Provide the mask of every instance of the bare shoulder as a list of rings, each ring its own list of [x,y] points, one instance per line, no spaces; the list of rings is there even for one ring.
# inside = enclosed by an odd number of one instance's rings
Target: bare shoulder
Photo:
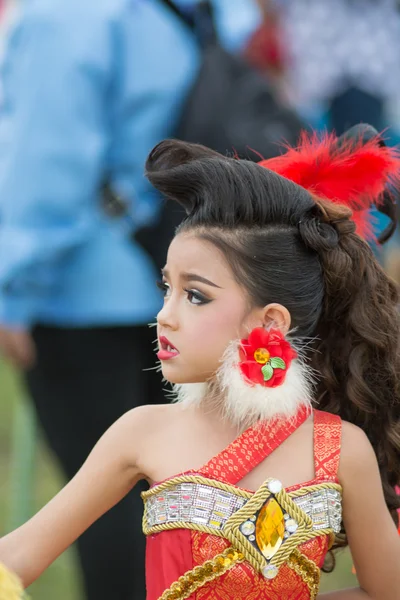
[[[131,459],[135,460],[136,464],[143,464],[145,455],[148,455],[148,449],[160,446],[160,440],[170,436],[184,415],[180,405],[172,404],[158,405],[145,405],[134,408],[123,415],[116,424],[121,443],[125,444],[131,454]]]
[[[371,444],[365,432],[359,427],[347,421],[342,421],[342,449],[345,454],[350,454],[354,456],[365,453],[369,449],[373,451]]]
[[[169,423],[176,419],[180,411],[178,406],[173,404],[145,405],[132,409],[123,415],[119,421],[121,425],[121,429],[132,432],[139,436],[146,435],[159,431],[159,429],[167,427]]]
[[[354,476],[360,476],[360,474],[364,474],[377,464],[376,456],[373,448],[365,432],[359,427],[347,421],[343,421],[342,426],[342,442],[340,463],[339,474],[339,478],[344,477],[347,479]]]

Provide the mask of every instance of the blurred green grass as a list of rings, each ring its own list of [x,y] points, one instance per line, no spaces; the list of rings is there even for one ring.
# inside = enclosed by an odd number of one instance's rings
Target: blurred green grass
[[[6,533],[9,520],[10,510],[9,502],[10,492],[10,480],[11,448],[13,417],[17,403],[21,401],[21,386],[15,373],[0,360],[0,535]],[[29,589],[30,599],[35,600],[84,600],[80,580],[75,549],[71,548],[58,559]],[[63,484],[64,480],[55,462],[41,439],[38,440],[35,468],[34,501],[33,512],[39,510],[60,488]],[[351,560],[348,552],[344,552],[338,559],[338,564],[333,574],[323,575],[322,591],[332,590],[356,586],[356,580],[351,571]]]
[[[0,360],[0,535],[6,534],[10,516],[10,505],[9,501],[10,491],[11,442],[12,435],[13,415],[17,402],[21,402],[21,388],[17,375]],[[33,600],[83,600],[75,550],[72,548],[61,556],[29,589],[29,596]],[[36,511],[55,495],[64,482],[61,472],[46,447],[45,443],[39,439],[37,445],[35,469],[35,481],[33,493],[33,503],[32,512]]]

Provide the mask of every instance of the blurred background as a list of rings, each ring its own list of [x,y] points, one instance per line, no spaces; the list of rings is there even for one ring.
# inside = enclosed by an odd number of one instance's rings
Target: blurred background
[[[161,384],[156,374],[145,372],[153,365],[151,337],[146,324],[154,319],[160,300],[153,283],[180,214],[163,207],[142,176],[146,154],[164,137],[181,137],[256,160],[279,152],[279,141],[295,142],[301,127],[341,132],[358,122],[368,122],[384,135],[387,145],[400,142],[400,3],[394,0],[183,0],[104,0],[85,5],[81,0],[0,0],[0,536],[20,524],[52,497],[76,471],[100,435],[121,414],[136,404],[162,401]],[[141,581],[140,510],[137,493],[81,543],[61,556],[29,590],[33,600],[145,599]],[[334,572],[323,577],[323,591],[356,585],[350,556],[344,551]],[[400,282],[400,245],[398,231],[387,246],[373,249],[390,276]],[[111,596],[106,587],[120,578],[128,580],[125,587]],[[376,229],[384,229],[386,219],[376,212]]]

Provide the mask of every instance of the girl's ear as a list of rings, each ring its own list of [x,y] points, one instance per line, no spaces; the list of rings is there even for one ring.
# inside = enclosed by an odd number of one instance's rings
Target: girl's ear
[[[290,313],[286,307],[280,304],[276,303],[272,303],[265,306],[262,310],[262,316],[263,326],[267,328],[270,327],[274,327],[278,329],[285,335],[287,334],[290,328],[291,324],[291,317]]]

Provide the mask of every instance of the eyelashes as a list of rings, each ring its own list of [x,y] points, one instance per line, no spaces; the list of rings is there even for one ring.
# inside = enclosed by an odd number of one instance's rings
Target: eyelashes
[[[205,305],[213,301],[202,294],[202,293],[195,289],[190,289],[184,288],[184,292],[187,294],[187,298],[190,303],[194,305],[200,306],[201,305]],[[157,281],[156,284],[159,289],[163,292],[163,297],[168,297],[171,290],[169,284],[164,281]]]
[[[161,291],[165,293],[170,289],[167,283],[163,281],[158,280],[157,282],[156,280],[156,285]]]

